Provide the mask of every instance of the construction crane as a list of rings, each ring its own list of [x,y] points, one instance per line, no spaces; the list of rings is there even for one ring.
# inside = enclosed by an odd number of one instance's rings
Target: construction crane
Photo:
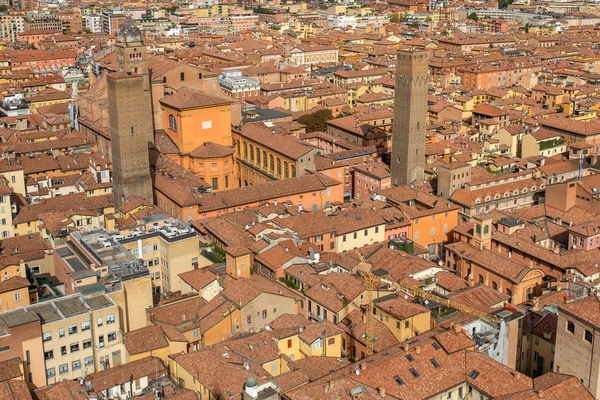
[[[363,266],[364,270],[363,277],[365,281],[366,292],[366,310],[365,333],[365,338],[367,345],[367,355],[372,355],[374,345],[373,322],[373,292],[375,283],[381,283],[402,292],[409,294],[409,295],[438,303],[446,307],[454,309],[464,314],[476,316],[497,325],[501,322],[498,317],[465,305],[453,302],[451,300],[429,292],[422,288],[410,288],[398,282],[391,282],[375,276],[372,272],[369,265],[360,253],[356,252]]]

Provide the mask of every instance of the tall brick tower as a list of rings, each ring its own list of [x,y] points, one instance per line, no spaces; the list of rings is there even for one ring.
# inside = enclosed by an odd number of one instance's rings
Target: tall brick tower
[[[393,186],[406,185],[417,179],[423,179],[425,159],[424,153],[425,143],[425,135],[427,119],[427,104],[428,88],[427,84],[428,72],[428,53],[424,51],[399,51],[397,57],[395,89],[394,119],[392,145],[392,157],[390,162]]]
[[[119,71],[107,76],[108,106],[112,153],[113,179],[113,189],[116,209],[120,206],[123,198],[132,195],[141,197],[153,204],[153,194],[149,163],[148,140],[150,136],[148,120],[152,120],[151,102],[145,100],[148,79],[146,63],[141,61],[141,54],[145,54],[141,40],[141,32],[130,19],[120,29],[118,40],[122,47],[117,47],[117,59],[126,60],[119,62]],[[139,43],[139,47],[131,47],[131,43]],[[137,56],[140,60],[135,62]]]
[[[149,144],[154,143],[154,130],[150,78],[150,74],[147,61],[147,49],[142,40],[142,34],[139,28],[138,29],[131,17],[127,16],[125,21],[119,30],[114,49],[117,61],[117,70],[128,73],[139,75],[143,76],[143,96],[137,101],[144,101],[146,109],[145,123],[148,125],[147,130]]]

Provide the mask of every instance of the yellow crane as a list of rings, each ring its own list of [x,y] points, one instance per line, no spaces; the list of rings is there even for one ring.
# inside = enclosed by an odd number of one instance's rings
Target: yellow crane
[[[500,322],[498,317],[462,304],[455,303],[450,300],[427,291],[422,288],[412,289],[398,282],[390,282],[375,276],[372,272],[369,265],[360,253],[356,252],[363,266],[364,270],[363,277],[365,281],[366,293],[366,308],[365,337],[367,345],[367,355],[372,355],[374,343],[373,326],[373,292],[375,283],[381,283],[397,290],[408,294],[415,297],[418,297],[438,303],[446,307],[454,309],[462,313],[476,316],[495,324]]]

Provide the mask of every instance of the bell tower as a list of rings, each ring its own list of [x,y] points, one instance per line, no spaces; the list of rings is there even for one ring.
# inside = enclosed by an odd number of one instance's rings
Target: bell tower
[[[474,227],[473,230],[473,245],[481,250],[486,249],[491,249],[492,223],[493,219],[486,214],[478,214],[473,216]]]

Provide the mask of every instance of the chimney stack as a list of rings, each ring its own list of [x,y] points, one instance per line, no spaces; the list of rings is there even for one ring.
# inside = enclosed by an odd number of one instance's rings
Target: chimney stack
[[[415,349],[415,353],[416,355],[420,355],[420,350],[421,352],[420,346],[416,346]]]
[[[382,386],[381,385],[378,389],[379,396],[382,398],[385,398],[386,397],[385,388]]]

